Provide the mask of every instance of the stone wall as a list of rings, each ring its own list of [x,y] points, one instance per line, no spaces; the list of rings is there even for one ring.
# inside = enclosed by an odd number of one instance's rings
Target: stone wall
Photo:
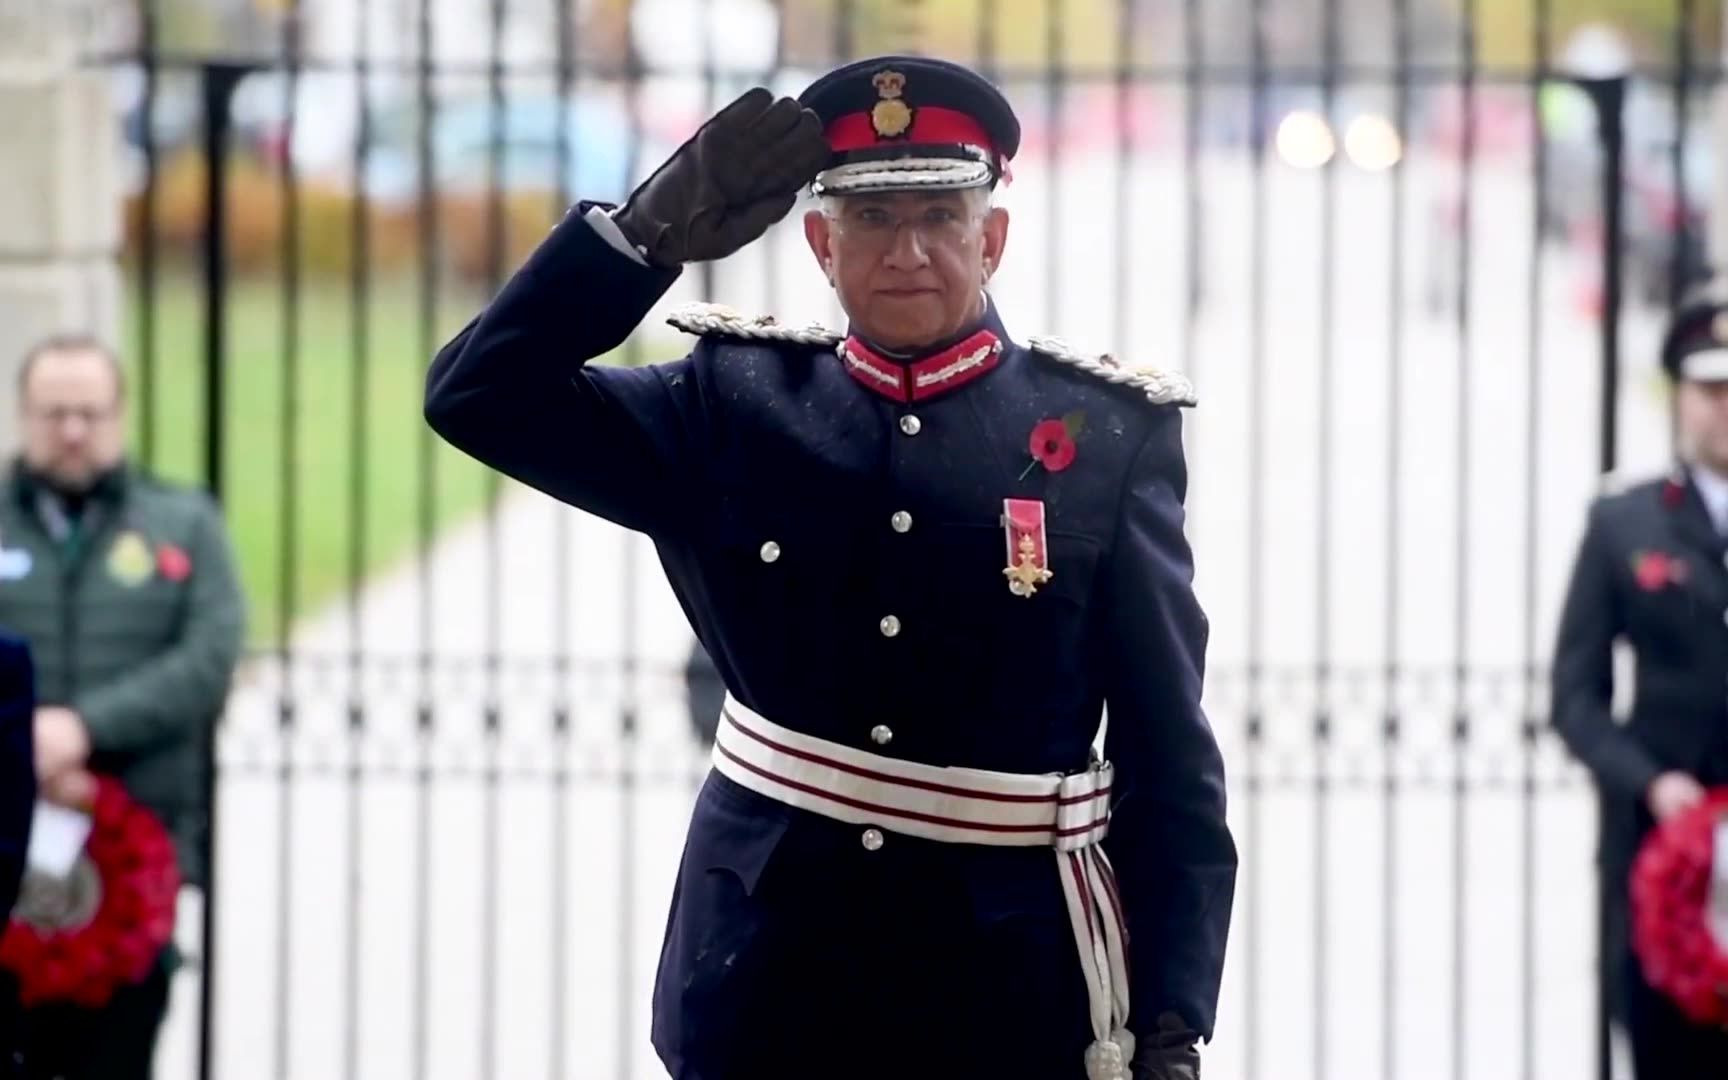
[[[0,0],[0,163],[0,298],[0,451],[9,455],[17,439],[16,368],[24,348],[49,332],[91,331],[118,345],[120,285],[117,257],[120,236],[119,133],[103,69],[78,65],[79,52],[89,40],[87,22],[66,15],[78,7],[75,0],[65,10],[39,0]]]

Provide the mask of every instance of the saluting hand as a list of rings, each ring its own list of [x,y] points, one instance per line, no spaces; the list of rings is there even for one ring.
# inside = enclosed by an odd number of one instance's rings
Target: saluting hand
[[[1665,821],[1703,802],[1706,797],[1706,791],[1700,783],[1688,774],[1680,771],[1670,771],[1659,775],[1651,784],[1647,793],[1647,804],[1658,822]]]
[[[90,751],[89,737],[80,717],[74,710],[61,706],[39,706],[34,715],[34,736],[37,774],[39,781],[47,781],[69,769],[80,767],[85,763]]]
[[[649,262],[667,268],[725,257],[755,240],[793,208],[799,189],[810,182],[828,160],[829,148],[816,115],[790,98],[775,99],[766,88],[749,90],[710,119],[631,195],[613,219],[630,241],[644,248]]]

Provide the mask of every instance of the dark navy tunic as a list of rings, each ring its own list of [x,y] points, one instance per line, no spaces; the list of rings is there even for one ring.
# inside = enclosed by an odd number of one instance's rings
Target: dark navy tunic
[[[1728,1076],[1728,1033],[1692,1025],[1666,997],[1647,984],[1628,942],[1629,878],[1635,856],[1656,823],[1645,799],[1650,784],[1663,772],[1678,769],[1710,788],[1728,783],[1728,537],[1715,528],[1694,475],[1685,469],[1594,500],[1575,560],[1557,632],[1552,677],[1553,723],[1566,746],[1591,772],[1599,790],[1602,819],[1598,859],[1605,910],[1603,951],[1610,981],[1603,988],[1628,1026],[1638,1076]],[[1616,641],[1629,646],[1634,658],[1632,709],[1624,724],[1613,715]]]
[[[26,865],[38,788],[34,757],[34,714],[36,703],[34,667],[31,652],[25,640],[0,630],[0,913],[10,912],[19,894]],[[13,1054],[19,1049],[16,1039],[20,1024],[16,980],[7,972],[0,971],[0,1078],[7,1080],[16,1075]]]
[[[34,666],[29,646],[21,639],[0,630],[0,912],[9,911],[17,899],[30,837],[37,790],[34,756],[34,713],[36,705]]]
[[[585,203],[558,227],[487,308],[439,352],[427,377],[426,419],[446,439],[484,463],[541,491],[653,538],[673,590],[731,692],[773,722],[866,751],[927,763],[1034,774],[1083,770],[1108,705],[1105,756],[1115,764],[1117,799],[1106,849],[1118,873],[1131,941],[1132,1030],[1145,1037],[1164,1013],[1211,1037],[1238,859],[1226,821],[1221,755],[1200,705],[1207,623],[1191,589],[1192,561],[1183,530],[1186,472],[1178,409],[1012,342],[993,305],[984,324],[1005,342],[997,367],[945,393],[906,403],[869,389],[840,363],[833,345],[703,335],[682,360],[634,368],[587,364],[628,337],[677,275],[633,262],[582,220]],[[1089,1034],[1085,987],[1052,856],[1047,849],[960,847],[898,836],[866,849],[858,829],[786,807],[711,774],[696,803],[670,914],[655,996],[654,1044],[674,1077],[1009,1076],[1079,1078]],[[1003,499],[1043,500],[1052,579],[1027,598],[1008,590]],[[1085,417],[1073,465],[1057,473],[1029,463],[1033,426],[1078,411]]]

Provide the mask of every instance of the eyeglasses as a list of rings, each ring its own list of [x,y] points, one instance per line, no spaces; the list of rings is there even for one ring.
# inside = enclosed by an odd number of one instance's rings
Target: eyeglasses
[[[28,414],[34,419],[50,426],[60,426],[74,419],[82,421],[86,426],[95,426],[111,419],[118,413],[117,405],[105,406],[65,406],[31,407]]]
[[[925,242],[940,242],[961,240],[978,217],[952,206],[934,203],[910,214],[896,214],[881,206],[870,205],[848,210],[837,216],[830,216],[837,230],[866,241],[886,243],[896,238],[902,228],[912,228]]]

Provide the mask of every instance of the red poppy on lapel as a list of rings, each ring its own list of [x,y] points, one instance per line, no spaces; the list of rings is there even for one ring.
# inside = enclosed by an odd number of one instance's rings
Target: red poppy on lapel
[[[164,578],[172,582],[180,582],[189,577],[192,569],[190,558],[183,549],[171,544],[164,544],[159,547],[157,554],[157,568]]]
[[[1029,437],[1029,450],[1033,460],[1022,474],[1022,479],[1036,464],[1041,464],[1050,472],[1060,472],[1069,467],[1077,456],[1076,437],[1084,427],[1084,413],[1077,411],[1059,418],[1042,420],[1034,426]]]
[[[1680,585],[1687,580],[1687,563],[1682,559],[1657,551],[1642,551],[1635,556],[1633,564],[1634,576],[1640,588],[1646,591],[1658,591],[1671,584]]]

